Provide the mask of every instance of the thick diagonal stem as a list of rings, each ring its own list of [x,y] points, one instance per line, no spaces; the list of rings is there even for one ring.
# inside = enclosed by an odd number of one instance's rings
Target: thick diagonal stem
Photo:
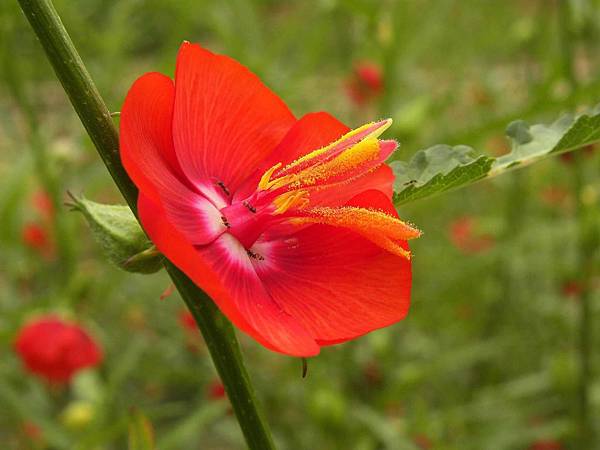
[[[136,213],[137,190],[120,163],[118,133],[108,109],[93,82],[50,0],[19,0],[22,9],[40,41],[55,72],[111,175],[132,210]],[[247,372],[243,363],[240,349],[233,328],[207,295],[173,265],[167,261],[166,268],[182,297],[190,309],[204,337],[214,363],[226,389],[227,393],[250,449],[270,450],[275,448],[266,422],[260,410]]]

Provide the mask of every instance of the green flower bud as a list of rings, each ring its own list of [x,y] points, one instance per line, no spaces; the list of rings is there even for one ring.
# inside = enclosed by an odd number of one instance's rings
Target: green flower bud
[[[129,207],[121,205],[107,205],[94,202],[81,197],[77,198],[71,195],[73,209],[81,212],[89,224],[95,239],[99,242],[110,261],[125,271],[141,273],[154,273],[162,268],[162,256],[148,239]]]

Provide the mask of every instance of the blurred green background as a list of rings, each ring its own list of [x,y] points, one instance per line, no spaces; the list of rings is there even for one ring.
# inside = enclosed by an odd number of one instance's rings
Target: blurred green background
[[[414,244],[414,285],[412,310],[405,321],[344,345],[327,348],[308,362],[308,377],[301,379],[301,361],[272,353],[240,335],[248,366],[280,449],[309,449],[594,449],[599,443],[582,438],[582,421],[599,425],[600,381],[597,376],[600,333],[585,334],[598,324],[598,251],[591,236],[581,238],[585,211],[598,211],[600,155],[589,149],[573,158],[553,158],[517,173],[403,207],[399,213],[425,232]],[[128,274],[108,264],[81,216],[65,208],[66,190],[103,202],[122,202],[14,0],[0,2],[0,331],[0,448],[5,449],[126,449],[129,424],[143,415],[152,425],[158,449],[243,449],[243,438],[225,400],[214,394],[216,375],[199,334],[180,325],[183,304],[176,293],[161,301],[160,297],[170,281],[164,272],[150,276]],[[111,110],[118,111],[130,84],[142,73],[155,70],[172,75],[178,46],[186,39],[234,57],[251,68],[300,115],[313,110],[328,110],[352,127],[383,116],[396,121],[387,135],[402,143],[397,157],[404,159],[420,149],[439,143],[470,145],[495,156],[509,150],[502,130],[513,119],[552,121],[565,110],[573,111],[600,102],[600,1],[588,0],[363,0],[275,1],[55,0],[56,7]],[[50,310],[78,319],[102,344],[106,357],[99,368],[79,374],[69,387],[51,386],[25,372],[11,345],[21,324],[34,314]],[[366,60],[380,68],[383,79],[382,91],[358,105],[348,94],[348,85],[357,82],[355,68]],[[50,224],[43,221],[33,199],[42,190],[60,206]],[[45,228],[50,245],[37,245],[23,235],[31,222]],[[582,358],[591,365],[591,376],[581,372]],[[582,394],[590,405],[582,418]]]

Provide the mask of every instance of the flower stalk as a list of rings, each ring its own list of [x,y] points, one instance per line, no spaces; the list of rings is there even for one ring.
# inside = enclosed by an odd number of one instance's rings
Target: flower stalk
[[[582,151],[574,153],[574,164],[571,175],[574,194],[576,198],[577,239],[576,264],[576,272],[581,291],[579,295],[578,328],[578,356],[579,376],[577,390],[577,407],[578,436],[577,443],[580,448],[592,448],[595,441],[595,431],[591,415],[591,388],[593,376],[592,369],[593,317],[591,303],[591,288],[595,255],[598,248],[598,235],[597,230],[595,202],[587,200],[585,192],[587,173]],[[568,83],[571,89],[575,89],[579,83],[575,72],[574,43],[575,35],[570,25],[571,7],[569,2],[558,1],[557,7],[558,21],[558,28],[560,39],[560,65],[561,73]]]
[[[20,6],[42,45],[53,68],[110,174],[133,212],[137,214],[137,190],[121,165],[118,134],[111,115],[50,0],[19,0]],[[221,378],[249,448],[267,450],[275,448],[268,426],[260,409],[241,355],[241,351],[232,326],[208,296],[171,263],[167,261],[165,266],[174,283],[194,317],[204,338],[216,368]]]

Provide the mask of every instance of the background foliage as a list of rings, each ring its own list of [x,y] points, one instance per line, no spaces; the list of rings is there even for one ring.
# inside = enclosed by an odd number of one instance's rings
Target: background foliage
[[[600,413],[600,384],[597,377],[581,375],[581,359],[586,343],[594,350],[600,337],[582,334],[582,296],[592,304],[586,316],[593,329],[598,317],[598,202],[600,191],[598,152],[586,150],[574,158],[553,158],[524,170],[458,191],[399,207],[401,216],[418,225],[426,234],[415,243],[413,308],[406,321],[351,343],[327,349],[309,363],[308,378],[300,379],[301,361],[276,355],[241,336],[247,362],[281,449],[525,449],[542,441],[557,441],[567,448],[586,448],[580,442],[582,384],[588,387],[589,420]],[[44,448],[117,449],[141,445],[153,433],[158,449],[243,449],[243,440],[225,399],[215,394],[215,373],[198,334],[180,325],[181,301],[175,296],[159,299],[169,282],[164,272],[150,276],[125,274],[107,263],[81,216],[62,206],[67,190],[106,203],[121,201],[14,1],[1,2],[0,167],[0,441],[10,449]],[[514,119],[551,122],[563,111],[582,111],[600,102],[600,2],[591,0],[510,0],[492,3],[475,0],[438,0],[281,2],[272,0],[217,2],[190,0],[58,1],[54,2],[109,106],[117,112],[129,86],[142,72],[158,70],[172,75],[177,47],[184,38],[235,57],[257,72],[298,114],[327,109],[352,126],[377,117],[394,117],[394,127],[386,134],[402,141],[399,159],[407,160],[417,151],[438,143],[467,144],[497,157],[509,151],[503,128]],[[80,374],[68,388],[51,386],[25,373],[11,346],[21,322],[34,314],[54,310],[83,322],[101,342],[107,357],[100,368]],[[40,219],[32,198],[42,189],[62,205],[47,228],[55,247],[45,253],[23,244],[23,226]],[[356,63],[364,59],[380,64],[386,82],[382,96],[359,106],[347,96],[347,84]],[[592,375],[598,363],[595,352],[590,353]]]

